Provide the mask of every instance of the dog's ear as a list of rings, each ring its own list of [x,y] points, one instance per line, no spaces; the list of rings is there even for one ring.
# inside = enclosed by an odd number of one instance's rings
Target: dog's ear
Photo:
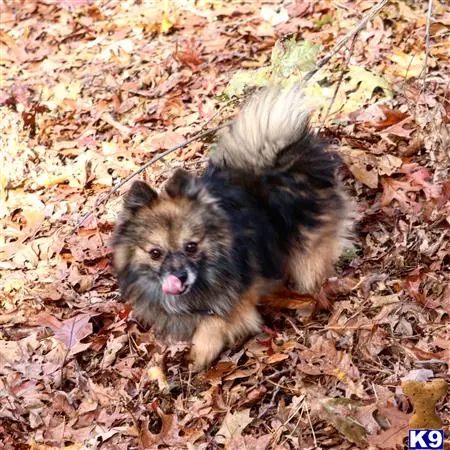
[[[124,203],[124,207],[129,211],[134,212],[144,207],[150,206],[153,201],[157,199],[158,195],[153,189],[144,182],[140,181],[135,181],[132,185],[130,189],[127,193],[125,197]]]
[[[210,194],[201,179],[179,168],[166,183],[164,187],[165,191],[170,198],[178,198],[182,197],[201,202],[201,203],[211,205],[216,203],[216,199],[212,196]]]
[[[181,169],[178,169],[168,181],[165,185],[165,189],[170,198],[183,197],[187,197],[192,199],[196,199],[201,189],[201,185],[196,177]]]

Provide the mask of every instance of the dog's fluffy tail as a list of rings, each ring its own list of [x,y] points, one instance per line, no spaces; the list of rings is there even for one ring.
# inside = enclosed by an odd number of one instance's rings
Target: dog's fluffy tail
[[[311,130],[310,122],[311,105],[297,86],[289,90],[284,90],[274,87],[264,89],[247,103],[230,126],[220,136],[216,152],[211,156],[210,177],[216,179],[222,177],[226,182],[225,186],[236,185],[256,199],[258,206],[264,209],[278,235],[277,246],[289,256],[286,273],[298,290],[312,292],[318,288],[347,243],[350,220],[350,209],[346,196],[343,192],[337,170],[341,163],[339,156],[327,150],[327,145]]]
[[[301,160],[307,165],[311,165],[318,155],[311,151],[315,147],[322,147],[317,145],[316,138],[312,132],[309,125],[310,114],[313,108],[308,103],[297,85],[287,91],[277,87],[269,87],[254,95],[241,111],[230,126],[223,131],[219,138],[218,148],[211,157],[213,164],[217,167],[236,169],[256,174],[260,174],[271,169],[278,169],[285,170],[294,162]]]

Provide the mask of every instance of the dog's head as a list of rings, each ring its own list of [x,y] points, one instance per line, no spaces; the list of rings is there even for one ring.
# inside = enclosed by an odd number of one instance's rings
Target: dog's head
[[[137,282],[152,297],[152,301],[159,301],[169,313],[188,313],[192,307],[189,303],[189,298],[195,294],[199,299],[205,290],[220,277],[220,261],[226,257],[231,245],[231,239],[229,227],[216,201],[209,193],[201,180],[179,169],[165,185],[160,196],[144,182],[135,182],[130,189],[125,198],[122,214],[117,224],[113,246],[114,252],[114,264],[119,275],[126,273],[123,283]]]

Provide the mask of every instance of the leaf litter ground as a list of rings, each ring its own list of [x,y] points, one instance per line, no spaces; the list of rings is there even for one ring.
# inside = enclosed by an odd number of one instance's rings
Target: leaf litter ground
[[[2,291],[0,317],[0,440],[5,449],[80,449],[177,448],[213,449],[402,448],[412,407],[400,388],[401,379],[416,369],[450,381],[449,194],[449,146],[450,98],[449,90],[450,16],[444,1],[433,3],[429,55],[425,52],[426,2],[390,1],[362,32],[317,73],[305,89],[320,105],[315,124],[332,143],[338,144],[345,162],[345,185],[357,204],[355,243],[316,299],[284,291],[267,299],[263,312],[266,324],[262,334],[223,354],[215,366],[200,375],[190,374],[184,360],[185,345],[165,346],[138,325],[120,299],[110,265],[109,239],[121,198],[116,195],[74,234],[74,226],[98,199],[150,158],[198,132],[227,120],[235,109],[232,93],[243,99],[244,88],[266,83],[270,79],[300,78],[375,5],[373,1],[342,2],[297,0],[293,2],[142,2],[49,0],[2,4],[0,120],[2,169],[0,175],[0,283]],[[177,166],[200,172],[211,144],[197,141],[149,167],[143,178],[158,187]],[[437,408],[447,430],[450,422],[449,396]]]

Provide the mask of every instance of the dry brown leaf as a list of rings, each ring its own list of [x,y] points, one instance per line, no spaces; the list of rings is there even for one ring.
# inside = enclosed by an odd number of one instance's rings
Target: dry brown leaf
[[[243,450],[241,449],[250,450],[265,450],[267,449],[272,438],[272,436],[268,434],[263,436],[258,437],[246,436],[238,436],[231,439],[231,440],[225,447],[226,450]]]
[[[389,428],[376,435],[371,435],[367,437],[368,442],[380,449],[403,449],[403,442],[408,433],[408,424],[410,416],[393,407],[383,407],[379,409],[379,414],[388,419],[389,423]]]
[[[365,151],[345,148],[341,149],[344,160],[355,177],[362,183],[371,188],[378,188],[379,176],[386,175],[390,175],[396,172],[402,165],[402,160],[396,156],[388,155],[375,156]]]
[[[339,399],[330,398],[326,399],[322,399],[319,403],[321,408],[320,411],[325,414],[326,418],[350,441],[362,447],[366,446],[366,437],[367,433],[364,427],[360,425],[356,419],[356,412],[361,406],[360,402],[348,399]]]
[[[274,353],[266,358],[265,362],[268,364],[272,365],[287,359],[289,358],[289,355],[284,353]]]
[[[215,437],[216,441],[223,444],[232,439],[238,438],[242,433],[242,431],[254,420],[250,416],[250,409],[244,409],[244,410],[233,412],[228,412],[223,420],[220,428]]]
[[[204,379],[210,383],[214,385],[219,384],[223,378],[236,370],[236,365],[229,361],[220,361],[211,368],[204,374]]]
[[[362,183],[371,188],[377,188],[378,186],[377,160],[375,156],[371,155],[364,151],[360,150],[346,150],[342,152],[345,161],[355,178]]]
[[[85,445],[80,443],[78,444],[73,444],[68,446],[60,447],[49,446],[44,444],[39,444],[35,442],[33,440],[30,445],[29,449],[32,450],[81,450],[86,447],[85,446]]]
[[[408,117],[407,118],[393,125],[386,128],[382,131],[382,134],[388,134],[400,137],[407,139],[409,139],[414,130],[413,128],[405,128],[405,126],[409,125],[410,121],[411,123],[412,118]]]
[[[172,131],[166,131],[166,132],[153,136],[147,141],[146,145],[153,151],[161,149],[165,150],[175,146],[185,141],[185,137],[176,132]],[[173,159],[173,153],[172,155],[168,155],[168,159]]]
[[[161,420],[162,425],[161,430],[158,434],[152,434],[148,428],[149,423],[147,418],[142,421],[141,433],[142,445],[147,449],[158,449],[160,445],[172,446],[185,445],[186,441],[184,437],[180,436],[180,431],[182,431],[178,422],[177,416],[173,414],[164,414],[159,407],[156,411]]]
[[[371,125],[375,127],[376,130],[382,130],[395,124],[407,118],[408,117],[408,113],[390,109],[387,105],[380,105],[380,108],[383,114],[383,119],[371,123]]]
[[[262,298],[261,303],[267,305],[271,308],[280,309],[300,309],[311,310],[315,303],[315,301],[313,297],[309,295],[301,295],[293,291],[287,289],[283,289],[271,295],[266,295]]]
[[[90,319],[96,314],[93,313],[84,313],[62,321],[60,321],[54,317],[47,314],[41,314],[36,318],[35,323],[38,325],[49,327],[53,332],[56,338],[62,343],[63,343],[68,352],[68,357],[70,357],[85,350],[90,347],[90,343],[81,343],[81,340],[92,334],[93,330],[92,323],[90,323]]]

